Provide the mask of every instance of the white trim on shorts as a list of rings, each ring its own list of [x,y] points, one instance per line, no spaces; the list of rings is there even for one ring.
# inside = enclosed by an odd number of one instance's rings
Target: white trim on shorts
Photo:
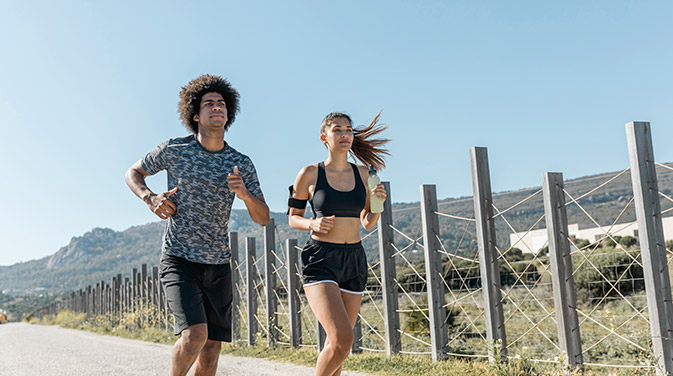
[[[313,282],[306,284],[302,285],[305,287],[308,287],[319,284],[324,283],[332,283],[338,286],[338,283],[334,281],[330,280],[323,280],[321,281]],[[355,294],[362,295],[366,292],[363,291],[361,292],[357,292],[340,288],[339,289],[340,291],[351,294]]]

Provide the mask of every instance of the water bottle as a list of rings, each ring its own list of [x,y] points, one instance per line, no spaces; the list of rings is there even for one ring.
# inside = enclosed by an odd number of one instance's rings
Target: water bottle
[[[383,201],[372,193],[370,196],[370,213],[380,213],[384,211],[383,205]],[[374,166],[370,166],[368,182],[368,185],[370,193],[376,186],[380,184],[380,179],[377,175],[377,172]]]

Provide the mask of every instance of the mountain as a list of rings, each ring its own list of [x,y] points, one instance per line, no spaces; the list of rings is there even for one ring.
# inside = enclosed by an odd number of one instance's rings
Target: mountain
[[[109,281],[113,275],[120,274],[127,277],[133,268],[139,268],[142,262],[155,267],[159,262],[163,222],[155,222],[118,232],[108,229],[96,228],[78,237],[73,237],[69,244],[63,247],[51,256],[0,268],[0,290],[6,295],[37,293],[45,295],[66,293],[102,280]],[[542,194],[539,187],[493,194],[494,206],[503,211],[520,202],[525,201],[495,219],[499,247],[509,246],[509,232],[544,228],[544,220],[539,221],[544,213]],[[603,187],[585,196],[577,202],[602,225],[611,224],[619,217],[618,223],[636,220],[632,203],[626,207],[632,197],[630,175],[627,171]],[[405,237],[416,239],[422,244],[422,229],[420,211],[420,203],[394,203],[393,208],[394,228],[407,236],[396,233],[395,241],[400,249],[410,245],[411,249],[420,248]],[[440,216],[440,233],[444,247],[450,252],[471,252],[477,247],[474,232],[474,223]],[[230,225],[230,230],[239,232],[240,252],[244,252],[244,237],[253,236],[257,238],[257,249],[260,253],[263,242],[262,228],[252,221],[245,210],[233,210]],[[565,181],[565,188],[571,197],[579,197],[615,177],[618,173],[613,172]],[[442,199],[438,203],[438,212],[468,218],[474,217],[472,197]],[[271,213],[277,227],[276,237],[283,247],[287,238],[296,238],[301,246],[309,234],[289,228],[285,213]],[[658,174],[660,191],[669,197],[673,197],[673,174],[670,170],[659,167]],[[568,222],[593,227],[593,222],[576,204],[568,205]],[[377,259],[377,237],[375,233],[363,241],[370,260]],[[668,200],[662,198],[662,209],[672,207]],[[422,252],[416,252],[409,256],[413,260],[422,257]],[[395,187],[393,183],[391,188],[393,195]]]
[[[32,293],[49,294],[59,294],[82,288],[102,280],[109,281],[113,275],[120,274],[127,276],[133,268],[138,268],[144,263],[151,267],[159,265],[161,242],[164,226],[164,222],[155,222],[144,225],[136,226],[120,232],[104,228],[95,228],[81,236],[73,237],[69,243],[50,256],[9,266],[0,267],[0,290],[5,294],[15,295]],[[263,233],[261,228],[252,221],[245,210],[233,210],[230,225],[231,231],[239,231],[241,240],[246,236],[257,236],[257,249],[261,249]],[[302,234],[289,228],[285,214],[273,213],[273,217],[279,226],[277,236],[301,238]]]

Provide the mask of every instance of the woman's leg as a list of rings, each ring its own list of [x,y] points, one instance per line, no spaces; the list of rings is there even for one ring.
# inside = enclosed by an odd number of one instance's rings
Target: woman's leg
[[[338,286],[333,283],[320,283],[318,284],[304,287],[305,292],[309,305],[326,332],[327,340],[323,349],[318,358],[316,366],[316,376],[331,376],[340,369],[342,363],[350,353],[351,348],[353,341],[353,332],[352,327],[347,309]]]
[[[345,306],[351,325],[351,330],[354,328],[358,315],[361,304],[362,294],[356,294],[341,292],[341,296]],[[340,376],[342,368],[340,364],[338,369],[331,376]],[[326,340],[326,345],[329,340],[329,336]]]

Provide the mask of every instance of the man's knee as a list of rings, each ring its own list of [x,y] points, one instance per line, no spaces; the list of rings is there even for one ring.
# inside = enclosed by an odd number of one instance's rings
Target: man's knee
[[[218,363],[221,347],[221,343],[217,341],[208,340],[204,346],[199,354],[197,364],[198,362],[197,369],[202,370],[212,370],[216,369]]]
[[[208,340],[204,346],[202,350],[203,353],[210,355],[215,355],[219,356],[219,355],[221,348],[221,343],[220,341]]]
[[[221,349],[221,342],[219,341],[208,340],[204,346],[201,351],[201,356],[210,361],[214,361],[216,362],[219,357]]]
[[[187,349],[197,352],[201,350],[206,344],[208,339],[208,332],[206,324],[198,324],[190,326],[182,331],[181,336],[182,345]]]

